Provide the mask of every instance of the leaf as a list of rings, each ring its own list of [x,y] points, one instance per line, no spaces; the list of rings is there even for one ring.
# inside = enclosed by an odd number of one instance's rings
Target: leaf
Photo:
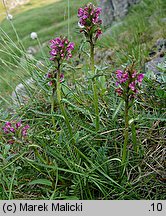
[[[121,108],[122,104],[123,106],[123,101],[122,99],[118,106],[113,115],[112,118],[114,120],[117,114]]]
[[[35,185],[39,184],[43,185],[52,186],[52,182],[46,179],[36,179],[38,180],[34,180],[28,183],[28,185]]]

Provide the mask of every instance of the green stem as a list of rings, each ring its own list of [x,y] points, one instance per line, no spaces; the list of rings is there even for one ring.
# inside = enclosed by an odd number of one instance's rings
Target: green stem
[[[93,91],[94,102],[95,114],[95,126],[97,132],[99,129],[99,114],[98,99],[97,84],[96,79],[94,78],[92,83]],[[91,69],[93,76],[95,76],[95,72],[94,59],[94,45],[91,39],[90,46],[90,59]]]
[[[54,118],[53,114],[54,114],[55,100],[55,87],[53,87],[51,98],[51,109],[52,121],[54,130],[56,130],[55,118]]]
[[[62,104],[61,103],[61,92],[60,79],[60,72],[61,74],[60,69],[60,64],[58,61],[58,65],[57,76],[57,97],[58,105]]]
[[[72,128],[70,124],[69,120],[64,107],[62,103],[61,102],[61,98],[62,100],[61,95],[61,91],[60,76],[61,73],[60,68],[60,64],[58,61],[58,65],[57,78],[57,98],[58,104],[60,108],[61,112],[65,119],[67,127],[68,127],[68,129],[71,139],[74,145],[75,142],[73,136]]]
[[[139,145],[137,145],[137,141],[136,130],[134,121],[131,125],[132,136],[133,148],[135,153],[137,154],[139,150]]]
[[[129,112],[128,114],[129,110],[129,102],[127,97],[127,100],[125,102],[125,125],[124,138],[124,142],[122,154],[122,163],[123,173],[125,169],[125,165],[127,154],[128,139],[129,123]]]

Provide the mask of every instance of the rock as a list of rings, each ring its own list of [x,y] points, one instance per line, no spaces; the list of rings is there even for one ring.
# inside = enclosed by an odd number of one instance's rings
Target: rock
[[[166,61],[165,57],[166,51],[166,39],[161,38],[157,40],[155,44],[152,48],[152,49],[149,54],[150,60],[146,63],[145,64],[145,72],[153,78],[158,79],[156,80],[161,81],[161,75],[164,75],[164,73],[162,72],[166,71]]]
[[[27,53],[33,55],[37,53],[39,51],[34,47],[30,46],[27,50]]]
[[[163,70],[160,70],[158,66],[162,64],[164,68],[164,64],[166,69],[166,64],[165,57],[158,57],[156,58],[155,58],[145,64],[145,72],[153,72],[155,76],[156,75],[160,75],[162,71]]]
[[[164,18],[163,19],[162,17],[161,22],[166,23],[166,17]]]
[[[130,6],[139,2],[141,1],[139,0],[98,0],[98,4],[102,7],[102,15],[103,25],[106,26],[110,25],[113,21],[123,17],[127,14],[128,11]]]
[[[30,91],[28,91],[36,87],[34,85],[35,83],[35,81],[31,78],[29,79],[28,79],[23,83],[18,84],[15,89],[16,90],[12,92],[12,100],[14,105],[18,106],[26,104],[30,98]]]
[[[10,10],[11,10],[21,5],[28,3],[30,0],[6,0],[5,3],[9,11]]]
[[[102,64],[104,63],[109,64],[113,64],[113,62],[112,58],[114,54],[114,51],[112,49],[108,49],[102,48],[104,49],[96,49],[95,52],[95,62],[98,64],[102,63]]]

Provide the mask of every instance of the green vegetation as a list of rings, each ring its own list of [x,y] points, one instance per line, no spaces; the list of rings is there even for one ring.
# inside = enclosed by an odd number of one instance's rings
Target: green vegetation
[[[165,14],[166,0],[142,0],[140,4],[133,7],[126,18],[120,23],[105,29],[101,38],[96,47],[96,54],[108,49],[112,51],[111,64],[100,59],[95,64],[95,78],[92,74],[89,62],[89,46],[83,42],[83,35],[79,34],[77,12],[78,8],[88,2],[87,0],[77,1],[69,0],[69,11],[65,0],[57,1],[40,1],[40,7],[37,0],[32,0],[27,5],[21,6],[21,11],[17,9],[13,11],[14,17],[12,23],[4,19],[0,25],[0,98],[1,105],[0,120],[0,199],[128,199],[166,199],[165,186],[165,113],[165,88],[164,65],[160,68],[163,74],[160,82],[146,73],[144,78],[140,93],[134,101],[132,108],[127,110],[129,122],[125,119],[125,103],[115,92],[115,71],[135,62],[135,69],[139,72],[143,70],[144,63],[149,59],[148,53],[158,38],[166,38],[166,23],[161,21]],[[51,110],[51,102],[52,90],[44,76],[52,68],[52,64],[48,61],[49,55],[48,41],[58,35],[66,35],[76,44],[76,48],[70,61],[62,65],[61,70],[65,76],[65,80],[61,85],[61,110],[59,106],[60,102],[55,100],[55,108]],[[23,125],[29,125],[27,138],[23,138],[19,130],[13,145],[8,138],[8,134],[4,134],[3,129],[5,122],[21,120]],[[24,105],[14,106],[9,96],[15,87],[21,80],[29,94]],[[98,96],[99,130],[96,126],[94,103],[94,91],[93,87],[94,79]],[[122,158],[125,123],[128,128],[126,154],[123,163],[124,168],[122,176]],[[29,46],[37,47],[38,51],[33,59],[27,59],[25,52]],[[25,79],[31,77],[35,82],[33,86],[25,84]],[[31,32],[37,32],[39,40],[33,40],[29,37]],[[37,61],[42,59],[44,63],[43,67],[39,69],[36,65]],[[41,52],[41,46],[44,42],[43,49]],[[25,57],[21,62],[20,57]]]

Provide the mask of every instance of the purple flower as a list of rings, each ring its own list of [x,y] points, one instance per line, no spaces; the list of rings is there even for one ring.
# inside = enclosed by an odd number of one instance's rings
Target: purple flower
[[[2,128],[5,134],[9,133],[9,131],[10,133],[9,128],[4,127]]]
[[[25,125],[23,129],[27,129],[26,130],[30,128],[30,126],[29,125]]]
[[[21,121],[17,122],[15,125],[17,130],[20,126],[21,128],[22,123],[21,125]]]
[[[53,84],[53,81],[49,81],[48,84],[50,86],[54,85]]]
[[[11,126],[10,131],[13,133],[15,133],[15,129],[12,127]]]
[[[133,71],[132,76],[132,78],[135,78],[137,74],[137,71],[135,71],[137,70]]]
[[[116,73],[116,77],[117,79],[115,85],[120,87],[115,90],[118,95],[121,96],[125,97],[127,96],[129,92],[130,99],[135,98],[137,93],[138,93],[138,88],[143,79],[144,75],[142,74],[137,75],[137,71],[129,68],[127,68],[127,69],[123,71],[121,70],[117,70]],[[131,90],[133,91],[128,91]]]
[[[101,15],[100,14],[102,10],[101,8],[96,8],[95,11],[97,15]]]
[[[63,82],[64,80],[64,74],[61,74],[60,77],[60,82]]]
[[[84,10],[81,8],[79,8],[78,11],[78,16],[80,17],[84,15]]]
[[[74,50],[74,43],[72,42],[70,42],[67,47],[67,51],[71,52],[69,51]]]
[[[45,78],[49,79],[52,78],[52,74],[51,73],[47,73],[45,76]]]
[[[120,88],[118,88],[114,91],[120,96],[123,94],[123,90]]]
[[[5,125],[6,128],[10,128],[12,126],[11,123],[12,122],[6,122]]]
[[[121,84],[122,83],[123,83],[127,81],[129,77],[128,73],[126,71],[124,74],[123,72],[121,79],[119,80]]]
[[[30,127],[31,126],[27,125],[23,127],[22,130],[22,136],[25,136],[23,137],[27,136],[27,131]]]
[[[50,52],[50,55],[53,56],[57,55],[57,53],[56,49],[52,49]]]
[[[133,91],[135,91],[135,82],[134,81],[129,84],[129,88]]]
[[[27,136],[27,130],[22,130],[22,135],[23,137]]]
[[[97,8],[91,3],[88,4],[84,6],[86,7],[82,8],[79,8],[78,10],[78,14],[79,20],[78,25],[81,29],[80,32],[84,32],[84,33],[87,38],[91,36],[90,35],[94,34],[93,38],[95,43],[96,39],[97,40],[102,33],[102,32],[100,28],[101,23],[102,25],[102,21],[99,16],[100,16],[101,12],[101,8]]]
[[[73,42],[69,42],[69,40],[65,37],[60,37],[50,40],[50,50],[51,48],[50,52],[49,52],[52,57],[49,59],[52,61],[58,60],[58,61],[65,59],[67,60],[72,57],[71,53],[74,48],[74,44]]]
[[[116,72],[116,76],[118,80],[118,83],[123,83],[127,81],[129,77],[127,72],[124,72],[120,70],[117,70]]]
[[[121,79],[123,72],[124,71],[118,70],[117,69],[116,74],[117,79]]]
[[[96,33],[96,38],[97,40],[102,33],[101,29],[98,29]]]
[[[143,77],[144,79],[144,74],[139,74],[137,77],[137,81],[140,83],[142,83]]]

